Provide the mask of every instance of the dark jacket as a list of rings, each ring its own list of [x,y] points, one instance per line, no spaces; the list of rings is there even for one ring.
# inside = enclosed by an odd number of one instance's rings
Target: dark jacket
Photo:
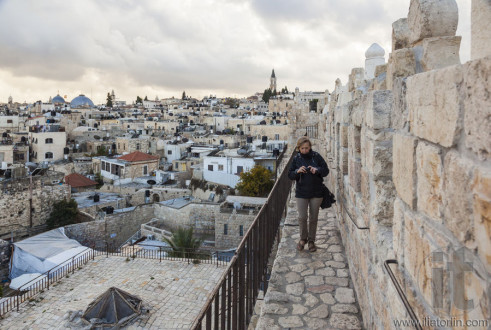
[[[287,176],[292,180],[296,180],[296,192],[295,196],[298,198],[306,198],[308,199],[316,197],[324,197],[323,186],[323,177],[328,176],[329,170],[325,161],[319,153],[311,150],[308,154],[304,155],[299,152],[297,154],[293,159]],[[309,172],[305,173],[297,173],[297,170],[303,166],[307,167],[310,166],[317,168],[317,173],[313,174]]]

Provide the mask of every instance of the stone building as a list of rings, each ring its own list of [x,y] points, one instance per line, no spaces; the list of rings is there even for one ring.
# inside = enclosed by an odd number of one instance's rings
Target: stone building
[[[99,172],[105,178],[109,180],[124,180],[120,183],[127,183],[138,177],[147,176],[151,175],[151,173],[158,169],[159,163],[159,157],[154,156],[137,151],[117,158],[99,157],[94,157],[93,160],[94,171],[95,173]]]
[[[44,225],[51,212],[54,203],[63,199],[68,199],[71,197],[69,185],[58,184],[63,177],[61,173],[56,173],[50,172],[49,175],[37,176],[32,176],[32,184],[29,178],[15,179],[3,183],[0,195],[0,209],[3,210],[0,214],[0,237],[10,237],[10,232],[17,232],[21,235],[31,229]]]
[[[411,0],[408,16],[393,23],[392,49],[387,63],[373,68],[373,58],[382,56],[379,46],[367,51],[365,68],[354,68],[345,87],[338,81],[321,115],[316,117],[317,124],[302,118],[301,108],[297,108],[297,134],[308,124],[317,125],[320,133],[314,140],[316,147],[325,156],[331,171],[327,180],[337,199],[337,216],[349,263],[349,267],[362,312],[365,327],[371,329],[394,328],[394,320],[409,319],[412,311],[418,320],[489,320],[491,316],[491,239],[490,226],[491,192],[490,188],[491,116],[491,47],[489,29],[491,6],[484,0],[474,0],[472,15],[472,60],[460,65],[459,54],[460,37],[455,35],[457,27],[457,6],[454,0],[443,1]],[[396,289],[397,284],[402,288],[400,295]]]
[[[64,158],[64,149],[66,146],[66,133],[61,129],[54,126],[47,126],[43,127],[30,127],[29,138],[31,149],[31,161],[36,162],[41,162],[45,161],[50,162],[60,160]]]

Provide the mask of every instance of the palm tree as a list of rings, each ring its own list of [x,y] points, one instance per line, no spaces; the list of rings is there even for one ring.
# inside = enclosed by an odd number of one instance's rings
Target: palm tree
[[[195,252],[201,247],[202,240],[194,237],[193,231],[193,227],[187,228],[182,228],[182,227],[175,231],[170,239],[165,237],[162,239],[170,245],[173,251],[169,254],[174,257],[180,257],[195,258],[200,254]]]

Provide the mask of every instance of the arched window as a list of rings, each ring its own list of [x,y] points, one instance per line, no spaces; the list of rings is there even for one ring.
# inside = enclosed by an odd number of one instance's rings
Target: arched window
[[[52,144],[53,143],[53,139],[51,138],[46,138],[45,140],[45,144]]]
[[[53,159],[53,153],[51,152],[46,152],[45,155],[45,159]]]

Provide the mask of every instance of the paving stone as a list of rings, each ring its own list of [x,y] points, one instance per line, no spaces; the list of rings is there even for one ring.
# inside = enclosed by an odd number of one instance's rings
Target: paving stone
[[[331,245],[328,249],[327,251],[330,252],[338,252],[342,251],[342,247],[339,245]]]
[[[347,269],[337,269],[336,273],[337,275],[337,277],[348,277],[349,275],[349,273]]]
[[[306,276],[305,279],[305,283],[307,287],[317,286],[320,285],[324,284],[324,277],[322,276]]]
[[[335,304],[335,305],[331,307],[332,312],[335,313],[354,313],[354,314],[358,313],[358,309],[355,305],[351,304]]]
[[[310,317],[319,318],[327,318],[329,314],[329,309],[327,305],[323,304],[321,304],[321,305],[317,307],[306,314]]]
[[[342,329],[361,329],[360,323],[358,318],[356,316],[352,315],[343,314],[337,313],[333,313],[330,318],[330,322],[331,326]]]
[[[327,261],[325,262],[326,266],[329,266],[335,268],[345,268],[346,266],[347,265],[343,262],[335,261]]]
[[[285,279],[288,284],[290,284],[298,282],[303,279],[301,275],[295,272],[291,272],[285,275]]]
[[[345,260],[345,258],[343,254],[341,253],[333,253],[333,257],[334,261],[344,262]]]
[[[306,265],[302,264],[298,264],[294,265],[290,265],[289,268],[291,271],[296,272],[301,272],[307,269],[308,267]]]
[[[335,297],[338,302],[343,303],[354,303],[355,301],[354,293],[353,289],[347,288],[337,288],[335,293]]]
[[[305,276],[303,277],[314,274],[314,270],[312,269],[308,269],[301,273],[301,276]]]
[[[337,286],[341,286],[345,287],[348,286],[348,280],[347,278],[331,277],[325,277],[324,280],[326,284],[329,284]]]
[[[331,293],[324,293],[320,295],[321,300],[326,304],[332,305],[337,303],[335,299]]]
[[[288,308],[284,307],[284,305],[283,305],[271,303],[264,305],[261,312],[263,314],[279,314],[283,315],[287,313],[288,312]]]
[[[319,269],[318,268],[315,272],[316,275],[329,276],[334,276],[336,275],[336,271],[333,269],[329,267],[325,268]]]
[[[315,296],[309,293],[308,293],[303,296],[305,298],[305,302],[304,305],[308,307],[312,307],[316,305],[319,301],[319,299]]]
[[[298,304],[294,304],[292,310],[292,314],[295,315],[302,315],[308,312],[309,310],[310,309],[302,305]]]
[[[314,286],[316,287],[311,287],[307,288],[307,291],[317,294],[319,294],[327,292],[333,292],[335,288],[331,285],[329,285],[323,284],[325,285]]]
[[[328,323],[326,320],[315,318],[305,317],[304,319],[307,325],[308,329],[323,329],[323,330],[327,329],[328,325]]]
[[[292,284],[286,285],[286,292],[290,294],[295,295],[297,296],[302,294],[304,291],[305,287],[304,283],[294,283],[296,284]]]
[[[304,326],[304,323],[300,317],[296,316],[290,316],[286,317],[281,317],[278,319],[279,325],[285,328],[295,328]]]

